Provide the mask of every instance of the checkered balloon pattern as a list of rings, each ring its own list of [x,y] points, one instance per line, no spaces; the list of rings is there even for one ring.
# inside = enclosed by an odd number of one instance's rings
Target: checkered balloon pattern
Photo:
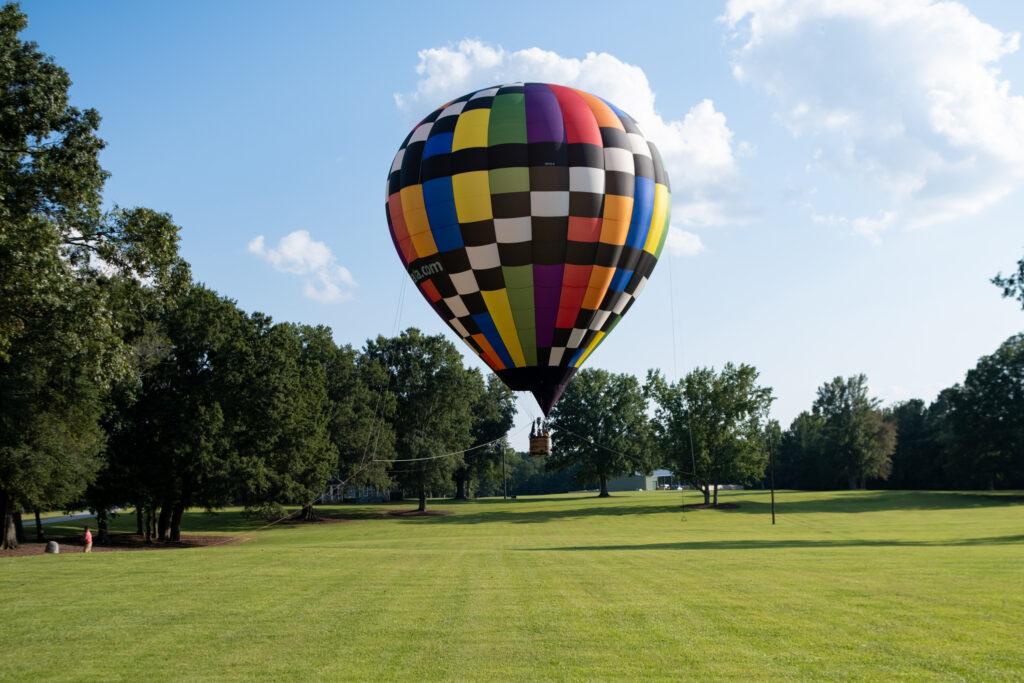
[[[479,90],[443,105],[414,127],[398,151],[388,175],[386,210],[392,238],[406,269],[430,305],[511,389],[532,391],[546,415],[555,404],[575,372],[628,311],[650,277],[667,237],[670,208],[670,185],[657,147],[643,136],[634,120],[615,106],[591,94],[563,86],[535,83],[517,83]]]

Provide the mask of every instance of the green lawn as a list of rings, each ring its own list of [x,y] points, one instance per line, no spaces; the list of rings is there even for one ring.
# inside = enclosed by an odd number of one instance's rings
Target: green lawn
[[[185,529],[248,535],[249,541],[215,548],[0,558],[0,600],[5,610],[0,678],[104,680],[251,679],[636,679],[641,678],[1024,679],[1024,497],[999,494],[841,492],[780,494],[778,526],[769,523],[767,493],[726,493],[723,500],[741,504],[735,511],[680,511],[678,492],[618,494],[607,500],[571,495],[464,503],[436,502],[450,517],[378,518],[388,506],[323,508],[353,518],[348,522],[263,529],[234,513],[190,513]],[[129,513],[115,523],[131,529],[135,518]]]

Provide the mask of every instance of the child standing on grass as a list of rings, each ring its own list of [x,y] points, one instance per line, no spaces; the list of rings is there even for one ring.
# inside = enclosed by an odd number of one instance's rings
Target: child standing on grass
[[[91,551],[93,541],[91,532],[89,526],[84,526],[84,553],[90,553]]]

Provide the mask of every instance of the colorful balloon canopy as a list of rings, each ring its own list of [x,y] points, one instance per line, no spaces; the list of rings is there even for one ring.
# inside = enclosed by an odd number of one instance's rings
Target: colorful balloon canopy
[[[414,127],[395,156],[388,179],[386,211],[394,244],[410,276],[433,308],[512,390],[533,392],[545,415],[553,407],[576,371],[627,312],[653,271],[666,239],[670,210],[670,186],[658,149],[643,136],[634,120],[615,106],[591,94],[563,86],[535,83],[518,83],[478,90],[443,105]]]

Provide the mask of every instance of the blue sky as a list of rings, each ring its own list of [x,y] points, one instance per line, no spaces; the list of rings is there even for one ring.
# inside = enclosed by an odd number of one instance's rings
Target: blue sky
[[[673,231],[669,247],[651,282],[627,317],[587,364],[636,374],[657,366],[671,376],[697,365],[752,362],[777,393],[774,414],[785,423],[811,404],[817,385],[836,375],[866,372],[875,393],[887,401],[919,396],[930,399],[1024,324],[1024,315],[987,281],[1024,254],[1020,181],[1024,174],[1024,63],[1015,33],[1024,27],[1024,4],[994,2],[946,3],[837,0],[821,3],[738,0],[728,3],[644,3],[641,11],[617,3],[127,3],[27,2],[28,34],[72,74],[74,103],[102,113],[108,201],[169,211],[183,228],[182,250],[198,279],[250,309],[284,320],[329,324],[338,340],[360,346],[367,337],[392,331],[405,274],[391,245],[384,214],[384,183],[393,155],[414,121],[450,97],[503,80],[552,80],[592,90],[630,112],[664,151],[673,183]],[[454,336],[410,286],[399,324]]]

